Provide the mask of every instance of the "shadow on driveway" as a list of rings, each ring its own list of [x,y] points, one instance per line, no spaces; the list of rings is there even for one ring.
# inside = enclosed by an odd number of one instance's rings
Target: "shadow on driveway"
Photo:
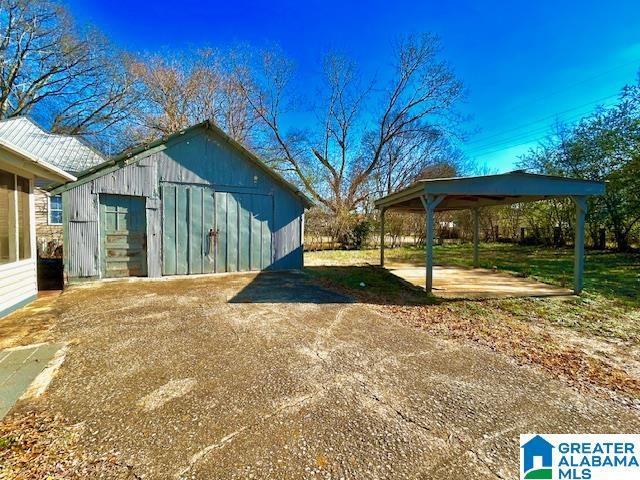
[[[263,272],[256,275],[255,278],[230,299],[228,303],[301,303],[324,304],[346,304],[355,302],[351,298],[321,287],[309,284],[305,289],[306,280],[304,274],[300,273],[286,274],[279,272]]]

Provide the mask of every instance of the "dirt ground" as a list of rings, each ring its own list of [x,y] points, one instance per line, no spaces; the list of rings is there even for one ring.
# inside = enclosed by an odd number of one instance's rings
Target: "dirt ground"
[[[386,315],[382,311],[311,284],[300,274],[229,275],[175,280],[100,283],[71,289],[54,300],[58,319],[48,334],[52,340],[71,342],[65,363],[43,398],[21,403],[14,409],[12,421],[34,410],[63,415],[71,425],[82,425],[81,445],[98,456],[114,455],[139,478],[264,479],[339,478],[412,479],[513,478],[517,476],[520,433],[630,433],[640,431],[639,411],[606,399],[576,391],[541,369],[519,365],[509,358],[469,342],[440,339]],[[39,322],[37,312],[29,321]]]

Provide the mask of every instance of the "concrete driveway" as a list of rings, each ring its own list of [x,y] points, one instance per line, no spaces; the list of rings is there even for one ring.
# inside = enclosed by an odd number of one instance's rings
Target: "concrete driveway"
[[[57,340],[72,342],[65,363],[39,407],[64,413],[72,422],[86,422],[88,434],[81,441],[100,452],[115,451],[143,478],[264,479],[334,478],[399,479],[516,478],[518,465],[518,434],[530,432],[640,432],[640,419],[636,411],[578,393],[538,369],[520,366],[494,352],[468,344],[440,340],[378,313],[375,309],[306,283],[301,274],[249,274],[159,281],[115,282],[75,288],[59,297],[60,320],[54,333]]]

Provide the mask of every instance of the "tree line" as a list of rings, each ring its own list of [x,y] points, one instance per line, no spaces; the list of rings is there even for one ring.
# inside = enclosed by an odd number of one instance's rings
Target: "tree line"
[[[246,46],[222,49],[206,48],[135,54],[118,48],[96,28],[78,26],[65,6],[51,0],[0,0],[0,119],[29,114],[55,132],[82,136],[109,155],[182,129],[211,118],[232,137],[250,147],[276,169],[307,192],[317,206],[309,215],[310,233],[329,237],[338,244],[349,247],[365,245],[377,222],[371,201],[421,179],[465,174],[469,169],[457,146],[464,137],[458,106],[465,96],[465,86],[442,56],[440,41],[434,34],[410,35],[397,39],[381,61],[382,71],[367,75],[352,58],[335,51],[318,58],[318,74],[302,78],[294,60],[277,47],[259,49]],[[601,246],[603,227],[611,232],[617,249],[626,250],[637,240],[639,220],[639,86],[626,87],[615,107],[599,109],[574,126],[558,126],[558,133],[521,159],[522,166],[539,172],[608,181],[606,195],[591,200],[587,221],[593,246]],[[532,205],[519,205],[483,211],[483,230],[490,239],[498,227],[503,237],[519,237],[525,224],[529,238],[539,242],[556,243],[571,240],[572,207],[564,201],[553,201]],[[419,219],[399,216],[392,216],[389,227],[419,240],[425,236]],[[442,234],[465,237],[469,234],[467,213],[444,215],[438,224],[455,226]]]
[[[0,70],[0,118],[29,114],[44,121],[53,131],[83,136],[110,153],[131,144],[169,134],[209,118],[236,139],[257,151],[273,166],[306,190],[320,207],[338,217],[347,217],[368,207],[372,194],[383,194],[410,183],[423,168],[435,162],[449,162],[457,120],[454,108],[464,94],[463,85],[440,55],[440,40],[430,33],[397,39],[389,56],[380,62],[386,67],[379,77],[364,75],[354,60],[334,51],[317,60],[322,67],[316,78],[300,78],[294,61],[277,48],[258,49],[244,46],[222,50],[207,48],[136,55],[117,48],[95,28],[79,28],[62,4],[46,0],[0,0],[1,65]]]

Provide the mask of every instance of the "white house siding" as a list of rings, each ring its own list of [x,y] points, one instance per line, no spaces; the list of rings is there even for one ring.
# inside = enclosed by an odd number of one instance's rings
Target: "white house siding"
[[[13,173],[29,179],[29,185],[30,245],[31,254],[30,258],[3,264],[0,264],[0,318],[37,297],[37,278],[35,236],[35,204],[33,190],[33,176],[28,171],[16,168],[15,166],[0,160],[0,169]]]
[[[36,264],[35,257],[31,259],[0,265],[0,318],[14,309],[34,299],[37,294],[37,279]]]

